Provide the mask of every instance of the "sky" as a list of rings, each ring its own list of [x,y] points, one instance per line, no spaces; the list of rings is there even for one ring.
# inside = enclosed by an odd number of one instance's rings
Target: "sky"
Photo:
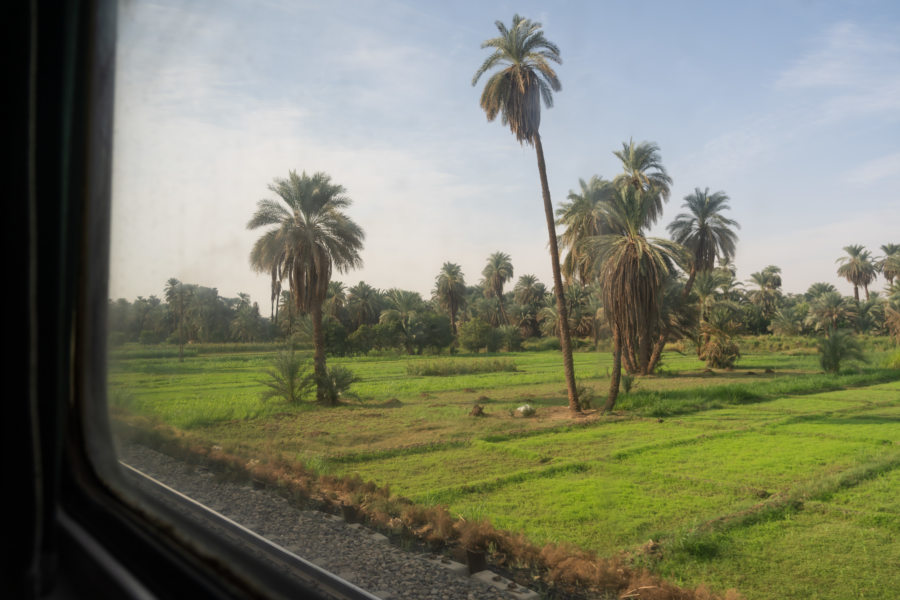
[[[740,281],[771,264],[781,267],[786,292],[804,292],[812,282],[825,280],[849,296],[853,288],[835,274],[844,246],[862,243],[877,257],[883,244],[900,242],[900,3],[895,1],[615,2],[438,2],[381,0],[348,2],[126,0],[120,3],[115,102],[110,297],[162,296],[168,278],[217,288],[225,298],[245,292],[267,307],[270,276],[253,272],[247,256],[262,231],[245,229],[260,199],[275,198],[267,186],[290,172],[326,172],[354,201],[346,212],[366,233],[362,268],[332,276],[349,287],[361,281],[381,289],[408,288],[429,297],[443,262],[459,263],[469,285],[477,284],[489,254],[500,250],[511,256],[516,278],[528,272],[551,285],[546,225],[534,149],[520,144],[499,120],[489,124],[478,103],[484,78],[474,87],[472,77],[489,53],[480,43],[497,35],[496,20],[509,24],[516,13],[542,24],[545,36],[559,47],[563,63],[555,68],[563,87],[542,111],[541,132],[554,208],[593,174],[612,179],[622,168],[613,152],[630,140],[655,142],[673,184],[664,214],[648,235],[667,237],[665,226],[680,212],[683,198],[698,188],[725,192],[731,199],[727,215],[741,224],[735,262]]]

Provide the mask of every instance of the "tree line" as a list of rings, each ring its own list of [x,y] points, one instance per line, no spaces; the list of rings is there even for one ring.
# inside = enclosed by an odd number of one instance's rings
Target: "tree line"
[[[409,290],[376,288],[363,281],[349,287],[340,281],[330,281],[323,306],[323,326],[327,354],[341,356],[393,351],[415,354],[448,352],[451,347],[470,352],[518,351],[527,348],[557,348],[561,323],[553,294],[532,273],[515,277],[511,256],[498,251],[487,258],[479,281],[469,286],[460,265],[446,261],[437,274],[430,298]],[[887,259],[900,257],[900,245],[886,244],[884,257],[872,260],[876,274],[883,274],[887,284],[884,292],[870,290],[865,300],[841,295],[831,282],[815,282],[803,293],[784,293],[780,268],[771,264],[741,282],[730,259],[718,258],[711,270],[698,272],[684,303],[671,287],[662,305],[670,322],[681,323],[675,339],[690,341],[698,352],[704,348],[703,340],[721,329],[735,334],[820,335],[831,329],[846,329],[868,335],[900,335],[900,284]],[[295,309],[289,290],[282,290],[268,317],[261,315],[259,305],[243,292],[229,298],[219,295],[218,290],[173,279],[167,281],[163,300],[155,296],[109,300],[108,325],[113,346],[126,342],[157,344],[295,341],[312,344],[310,316]],[[605,315],[601,282],[567,267],[572,264],[570,250],[563,264],[568,325],[580,349],[607,348],[613,338]],[[558,222],[563,227],[576,202],[561,205]],[[681,297],[691,276],[689,271],[676,275]],[[571,238],[572,229],[567,226],[561,239]],[[632,360],[631,372],[639,372]]]

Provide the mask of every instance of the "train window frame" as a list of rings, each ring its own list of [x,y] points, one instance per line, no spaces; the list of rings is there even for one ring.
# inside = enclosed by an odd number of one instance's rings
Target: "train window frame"
[[[19,514],[4,545],[4,586],[11,597],[115,597],[142,598],[176,596],[220,598],[247,597],[306,597],[372,599],[376,597],[302,559],[158,483],[148,481],[155,494],[146,494],[127,482],[115,453],[106,408],[106,302],[109,261],[113,101],[117,0],[75,0],[58,5],[33,1],[16,6],[9,22],[13,25],[15,125],[7,141],[16,156],[11,173],[14,199],[11,217],[21,224],[7,239],[20,250],[12,255],[14,277],[28,292],[16,295],[14,306],[27,316],[14,324],[12,341],[24,347],[11,358],[12,397],[18,399],[4,424],[4,447],[12,463],[7,472],[13,490],[12,509]]]

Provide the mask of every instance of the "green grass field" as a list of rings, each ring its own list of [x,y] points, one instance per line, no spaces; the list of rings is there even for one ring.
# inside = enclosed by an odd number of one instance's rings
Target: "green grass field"
[[[558,352],[501,354],[518,370],[446,376],[409,376],[408,364],[434,357],[340,359],[329,362],[350,367],[360,379],[353,389],[360,399],[334,408],[260,401],[261,377],[271,355],[255,348],[242,352],[197,353],[180,364],[175,356],[140,355],[116,359],[110,366],[110,399],[117,414],[140,414],[181,429],[190,439],[245,455],[299,461],[331,474],[358,474],[424,504],[440,503],[468,519],[487,518],[498,528],[524,532],[533,542],[569,542],[606,556],[637,549],[651,539],[661,543],[662,554],[642,559],[663,575],[685,585],[709,584],[715,589],[737,588],[748,598],[895,598],[900,578],[900,371],[879,368],[881,357],[874,354],[869,365],[834,376],[819,374],[816,356],[789,350],[745,354],[734,371],[707,373],[695,356],[665,355],[663,375],[639,378],[630,395],[622,395],[615,415],[571,418],[565,408],[565,387]],[[600,398],[606,395],[609,353],[576,353],[576,377]],[[512,417],[510,412],[525,401],[538,409],[534,418]],[[467,416],[474,402],[485,407],[486,417]],[[463,356],[439,360],[480,361],[485,357]]]

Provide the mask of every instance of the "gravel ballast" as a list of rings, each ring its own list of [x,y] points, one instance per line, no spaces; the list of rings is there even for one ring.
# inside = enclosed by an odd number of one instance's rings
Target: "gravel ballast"
[[[502,590],[485,582],[483,578],[471,578],[462,574],[458,564],[439,560],[422,553],[408,551],[391,545],[386,537],[364,527],[349,524],[338,518],[319,511],[298,509],[290,505],[284,498],[264,489],[255,489],[251,485],[224,481],[204,468],[189,464],[140,445],[128,445],[120,449],[120,460],[127,464],[301,557],[384,600],[412,600],[416,599],[453,600],[533,598],[535,593],[520,587],[515,590]]]

